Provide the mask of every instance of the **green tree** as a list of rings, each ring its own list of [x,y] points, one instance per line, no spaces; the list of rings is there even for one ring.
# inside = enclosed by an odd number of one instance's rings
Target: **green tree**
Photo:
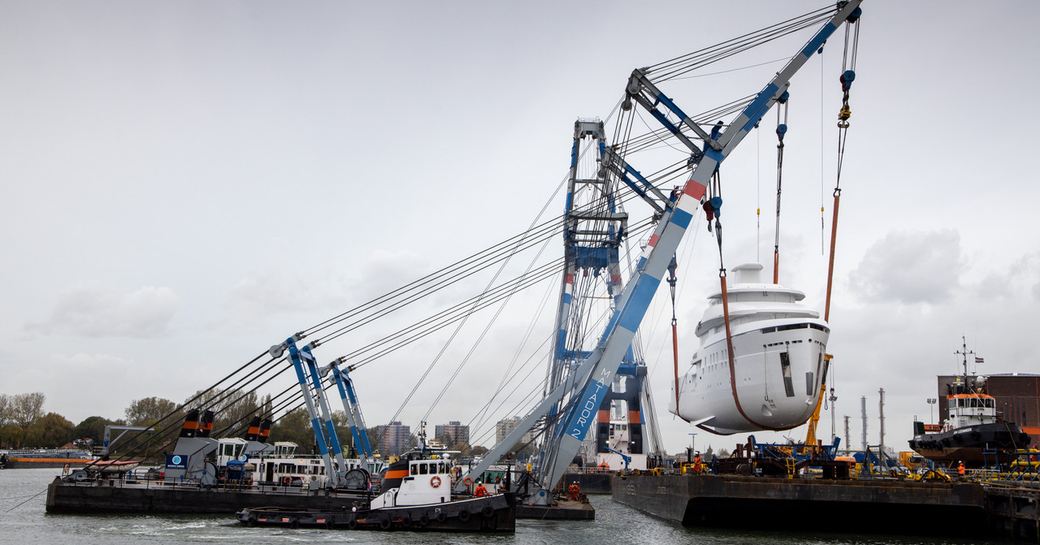
[[[107,425],[112,425],[121,423],[121,421],[115,421],[104,418],[100,416],[89,416],[74,427],[73,434],[75,439],[90,439],[94,445],[103,445],[104,430]]]
[[[2,426],[9,423],[11,419],[11,397],[6,394],[0,394],[0,426]]]
[[[10,401],[10,410],[11,420],[17,425],[23,429],[27,429],[33,422],[41,417],[43,413],[42,409],[45,399],[44,393],[39,392],[34,392],[15,395]]]
[[[309,416],[304,408],[299,408],[285,414],[274,423],[271,430],[271,441],[288,441],[296,443],[299,447],[299,452],[314,452],[314,438]]]
[[[60,447],[71,441],[74,437],[73,433],[74,425],[61,415],[52,412],[35,419],[26,430],[25,439],[25,445],[29,447],[46,448],[55,448]]]
[[[197,392],[192,398],[199,396],[198,400],[192,403],[192,406],[205,410],[212,410],[215,414],[214,431],[227,429],[226,434],[236,436],[242,435],[245,431],[249,421],[253,415],[258,414],[261,404],[255,392],[244,392],[238,389],[226,390],[213,389],[203,392]]]
[[[157,423],[167,415],[174,412],[178,407],[173,401],[155,396],[137,400],[133,400],[125,412],[129,425],[138,426],[149,426]],[[172,421],[168,419],[163,425],[169,424]]]
[[[10,423],[0,425],[0,448],[20,448],[22,445],[22,441],[25,434],[24,430],[16,425]]]

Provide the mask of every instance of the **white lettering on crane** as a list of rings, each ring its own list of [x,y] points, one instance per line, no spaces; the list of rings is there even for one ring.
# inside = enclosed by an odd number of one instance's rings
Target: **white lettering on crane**
[[[598,401],[600,396],[600,392],[606,388],[602,382],[594,381],[595,389],[591,394],[586,397],[571,431],[569,435],[579,440],[583,439],[584,432],[587,430],[590,423],[592,414],[598,409]]]

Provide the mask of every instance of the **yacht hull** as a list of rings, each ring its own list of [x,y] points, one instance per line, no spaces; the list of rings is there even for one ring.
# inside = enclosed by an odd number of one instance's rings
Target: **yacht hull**
[[[717,336],[699,352],[691,370],[681,378],[679,385],[678,408],[676,412],[674,390],[671,398],[671,412],[707,431],[718,434],[790,429],[805,423],[815,409],[827,370],[827,363],[823,358],[830,331],[822,320],[801,318],[757,323],[755,328],[733,335],[734,364],[731,372],[725,335]]]

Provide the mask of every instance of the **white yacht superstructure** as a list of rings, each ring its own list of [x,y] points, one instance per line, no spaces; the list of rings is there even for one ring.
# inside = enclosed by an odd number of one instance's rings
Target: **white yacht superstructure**
[[[801,425],[809,418],[816,405],[828,364],[824,357],[830,329],[816,311],[800,303],[804,298],[804,292],[761,281],[761,264],[744,264],[733,269],[735,282],[727,289],[734,356],[733,369],[730,368],[720,291],[709,297],[709,305],[695,331],[702,346],[693,356],[689,370],[679,381],[678,410],[673,386],[669,411],[711,433],[724,434],[764,430],[785,430]]]

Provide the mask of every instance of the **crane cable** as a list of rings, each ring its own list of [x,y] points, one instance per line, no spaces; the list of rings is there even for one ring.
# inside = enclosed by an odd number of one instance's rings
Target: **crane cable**
[[[673,355],[674,385],[675,407],[675,414],[679,415],[679,367],[678,346],[677,329],[676,306],[676,286],[677,280],[676,276],[677,262],[676,257],[674,253],[668,267],[668,282],[670,289],[671,303],[672,313],[671,324]]]
[[[773,284],[779,284],[779,256],[780,224],[782,181],[784,150],[784,138],[788,129],[788,104],[789,94],[786,90],[777,100],[777,121],[776,132],[778,140],[777,149],[777,172],[775,218],[773,274]]]
[[[720,290],[726,336],[726,341],[731,390],[735,405],[742,417],[750,423],[757,426],[764,427],[752,420],[745,412],[740,402],[735,383],[735,362],[728,303],[727,272],[724,263],[723,249],[722,226],[719,218],[719,214],[722,202],[720,177],[716,168],[709,185],[709,191],[712,196],[705,202],[704,210],[708,213],[709,231],[711,227],[711,218],[714,218],[715,232],[719,253],[719,266]]]
[[[833,192],[832,223],[824,315],[824,320],[829,322],[829,316],[832,294],[837,227],[841,191],[840,184],[842,167],[851,111],[849,104],[850,89],[856,76],[855,71],[857,57],[859,34],[859,19],[861,15],[861,9],[857,7],[847,19],[843,57],[842,73],[839,79],[842,90],[842,105],[838,114],[837,164],[835,188]]]

